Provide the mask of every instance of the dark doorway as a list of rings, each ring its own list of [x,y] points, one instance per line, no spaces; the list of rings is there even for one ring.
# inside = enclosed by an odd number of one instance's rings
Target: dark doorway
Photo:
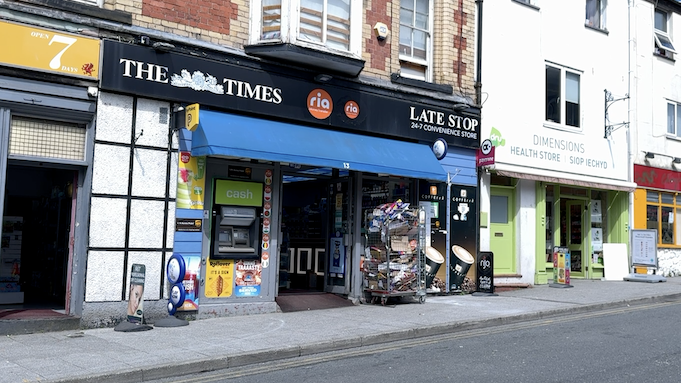
[[[15,222],[20,222],[19,241],[13,247],[20,246],[20,261],[13,266],[15,279],[18,271],[18,284],[23,296],[21,304],[27,308],[41,307],[64,310],[67,287],[67,276],[69,257],[69,237],[72,221],[74,184],[78,171],[72,170],[10,164],[7,169],[7,175],[3,222],[11,218]]]
[[[282,232],[282,263],[280,267],[280,293],[295,292],[302,290],[323,291],[324,285],[324,274],[326,270],[325,259],[325,254],[327,234],[328,208],[327,204],[328,182],[323,180],[308,179],[285,183],[283,187]]]

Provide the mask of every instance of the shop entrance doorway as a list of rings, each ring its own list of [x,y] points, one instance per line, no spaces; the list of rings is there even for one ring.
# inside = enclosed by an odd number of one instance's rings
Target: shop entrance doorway
[[[5,197],[3,214],[2,257],[0,264],[0,279],[6,291],[0,290],[0,308],[17,308],[32,309],[47,308],[55,310],[65,310],[67,304],[66,300],[69,283],[67,279],[71,255],[73,254],[72,241],[76,189],[78,172],[74,170],[21,165],[9,163],[7,168]]]
[[[561,246],[569,248],[570,254],[570,277],[585,278],[586,255],[585,246],[585,209],[586,203],[582,200],[569,199],[561,198],[560,216],[561,218],[561,231],[560,235],[561,241]]]
[[[277,300],[279,305],[291,303],[294,310],[297,303],[308,305],[311,310],[318,304],[326,308],[330,304],[344,304],[347,299],[335,301],[327,293],[347,294],[349,289],[349,279],[347,273],[351,248],[348,235],[351,231],[352,224],[349,218],[352,205],[351,182],[348,175],[340,176],[338,171],[330,169],[323,173],[321,169],[315,169],[316,174],[302,170],[294,172],[284,172],[282,192],[281,239],[279,277]]]

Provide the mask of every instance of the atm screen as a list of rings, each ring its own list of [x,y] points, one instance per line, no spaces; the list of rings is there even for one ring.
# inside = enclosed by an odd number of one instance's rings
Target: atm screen
[[[227,230],[222,229],[219,232],[218,240],[220,244],[227,245],[231,245],[232,243],[232,230],[227,229]]]

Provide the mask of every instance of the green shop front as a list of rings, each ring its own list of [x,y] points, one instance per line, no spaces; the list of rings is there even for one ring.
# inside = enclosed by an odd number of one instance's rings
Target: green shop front
[[[494,254],[494,274],[499,285],[560,283],[569,284],[570,278],[599,279],[608,276],[606,265],[627,260],[629,209],[629,198],[636,185],[629,181],[626,141],[623,137],[595,137],[596,133],[583,134],[544,128],[534,131],[504,130],[496,128],[488,135],[495,147],[495,164],[484,168],[481,176],[483,199],[482,215],[489,211],[489,220],[481,222],[481,248],[488,247]]]

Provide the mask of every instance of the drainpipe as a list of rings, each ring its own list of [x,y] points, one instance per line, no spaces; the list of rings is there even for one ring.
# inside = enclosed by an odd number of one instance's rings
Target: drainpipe
[[[480,120],[482,120],[481,112],[482,110],[482,102],[481,89],[482,85],[481,81],[482,77],[482,34],[483,0],[476,0],[477,10],[477,40],[476,69],[475,93],[476,103],[480,109]],[[476,178],[477,182],[476,195],[477,208],[476,229],[476,247],[478,254],[473,255],[477,261],[479,252],[481,251],[480,247],[481,243],[480,238],[480,225],[481,207],[482,203],[481,198],[482,194],[481,190],[482,186],[482,177],[476,162]],[[480,145],[481,138],[479,134],[478,139]],[[449,199],[447,204],[451,204],[451,199]]]
[[[482,36],[483,4],[483,0],[476,0],[477,10],[477,28],[478,32],[477,41],[477,52],[476,67],[477,71],[476,76],[476,81],[474,85],[475,91],[476,103],[480,108],[482,107],[481,102],[482,99],[481,94],[481,89],[482,85],[481,81],[482,77]]]
[[[627,131],[627,140],[628,176],[628,182],[634,182],[634,173],[633,169],[634,163],[633,157],[631,132],[632,128],[631,113],[631,104],[632,96],[631,92],[632,74],[632,58],[636,56],[632,54],[632,34],[631,29],[633,24],[631,19],[632,17],[632,8],[634,0],[629,0],[628,3],[628,77],[627,92],[628,96],[627,105],[627,120],[629,124]],[[634,193],[630,192],[628,194],[628,223],[626,232],[627,238],[627,244],[629,241],[630,233],[633,226],[633,219]]]

